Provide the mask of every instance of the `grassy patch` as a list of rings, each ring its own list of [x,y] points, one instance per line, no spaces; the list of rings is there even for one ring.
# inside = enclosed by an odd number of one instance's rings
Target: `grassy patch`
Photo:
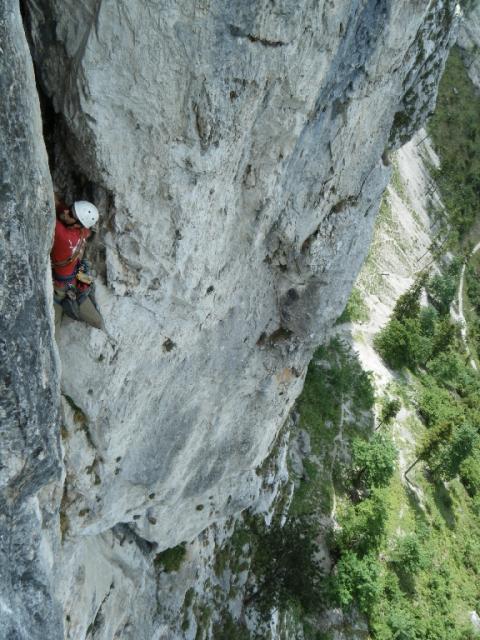
[[[368,307],[363,298],[362,292],[356,287],[354,287],[351,292],[349,299],[345,308],[341,315],[337,320],[337,324],[349,322],[364,323],[369,321],[369,312]]]
[[[63,396],[73,412],[73,421],[76,426],[76,430],[83,431],[87,441],[91,448],[95,449],[95,445],[89,428],[89,423],[87,417],[80,407],[78,407],[72,398],[68,394],[63,394]]]
[[[390,180],[390,184],[405,205],[410,209],[410,204],[405,185],[399,169],[398,162],[397,160],[394,160],[392,164],[392,172]]]

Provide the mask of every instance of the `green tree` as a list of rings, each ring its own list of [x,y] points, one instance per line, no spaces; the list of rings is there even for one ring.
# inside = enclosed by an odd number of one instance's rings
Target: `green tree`
[[[384,539],[385,529],[388,514],[385,494],[382,489],[373,489],[370,497],[357,504],[350,504],[345,507],[341,517],[342,528],[334,535],[334,550],[340,554],[346,550],[353,550],[361,557],[370,551],[378,548]]]
[[[419,317],[420,321],[420,327],[422,334],[428,337],[433,338],[435,334],[435,331],[438,319],[438,312],[432,306],[428,306],[421,309]]]
[[[355,485],[370,489],[374,487],[384,487],[388,485],[395,469],[395,464],[397,457],[397,451],[391,438],[382,433],[375,433],[368,441],[355,437],[352,443],[352,459],[353,481]]]
[[[411,369],[415,369],[418,365],[425,364],[430,357],[432,349],[432,340],[421,334],[421,325],[419,319],[410,318],[406,318],[401,321],[394,317],[382,331],[374,337],[374,346],[386,362],[395,369],[399,369],[405,366]]]
[[[427,289],[430,299],[441,315],[447,313],[454,298],[456,290],[456,281],[451,277],[439,275],[437,274],[431,278]]]
[[[450,422],[439,422],[425,433],[420,443],[417,448],[417,456],[404,473],[404,477],[407,478],[411,470],[421,461],[428,462],[433,459],[443,443],[450,437],[452,426]]]
[[[443,441],[435,460],[429,460],[429,465],[434,473],[439,479],[446,480],[450,480],[457,476],[460,470],[462,464],[472,453],[478,441],[479,437],[475,428],[468,424],[464,424],[452,430],[449,440]]]
[[[257,522],[252,529],[256,539],[252,561],[252,568],[257,580],[257,584],[244,600],[244,604],[248,606],[255,602],[256,606],[266,614],[274,607],[284,610],[293,604],[298,605],[307,613],[317,611],[324,592],[324,575],[316,559],[318,548],[317,540],[318,534],[317,527],[308,516],[289,517],[283,526],[277,521],[268,528]]]
[[[461,259],[454,259],[445,270],[444,274],[437,274],[431,277],[426,285],[427,292],[430,299],[439,313],[443,315],[448,313],[456,292],[458,284],[458,279],[462,263]]]
[[[441,166],[433,172],[433,177],[438,186],[449,217],[449,221],[460,237],[468,231],[478,212],[480,185],[480,153],[478,141],[480,137],[480,122],[478,116],[480,109],[480,100],[469,78],[458,47],[453,47],[451,51],[445,72],[440,83],[437,105],[435,112],[428,124],[428,131],[432,138],[435,149],[441,159]]]
[[[420,312],[420,300],[421,292],[426,282],[427,274],[421,274],[410,288],[398,298],[392,314],[392,318],[402,322],[407,319],[412,319],[417,318]]]
[[[421,545],[416,535],[411,533],[398,539],[392,555],[392,562],[403,572],[413,574],[423,565],[425,560]]]
[[[472,305],[475,309],[476,313],[480,315],[480,267],[468,264],[466,271],[467,293],[470,301]]]
[[[389,424],[397,415],[401,408],[401,403],[399,399],[393,398],[394,399],[389,399],[383,404],[378,425],[377,428],[380,428],[381,426]]]
[[[480,449],[477,445],[474,450],[460,465],[460,479],[471,497],[480,494]]]
[[[414,462],[408,467],[404,474],[406,478],[408,474],[422,459],[426,463],[436,478],[443,480],[450,480],[458,475],[462,463],[470,456],[478,442],[478,431],[467,423],[456,426],[448,422],[440,422],[427,431],[417,451],[418,455]]]
[[[466,395],[469,384],[472,382],[472,376],[470,368],[466,365],[464,359],[452,349],[440,353],[433,359],[429,363],[427,367],[430,374],[434,377],[437,382],[447,387],[456,391],[462,395]]]
[[[418,411],[421,417],[424,421],[427,427],[431,427],[440,422],[450,423],[455,422],[462,422],[464,418],[464,411],[462,406],[458,399],[453,396],[449,391],[439,386],[433,377],[429,376],[422,377],[423,386],[418,399]]]
[[[381,593],[381,586],[379,578],[380,572],[379,562],[374,554],[368,554],[361,558],[352,551],[346,551],[339,560],[335,568],[335,573],[330,583],[330,593],[340,606],[346,607],[355,602],[363,613],[368,615],[372,610]]]
[[[456,324],[452,322],[451,318],[447,315],[439,320],[435,325],[435,329],[432,344],[432,357],[433,357],[450,348],[456,342],[457,326]]]

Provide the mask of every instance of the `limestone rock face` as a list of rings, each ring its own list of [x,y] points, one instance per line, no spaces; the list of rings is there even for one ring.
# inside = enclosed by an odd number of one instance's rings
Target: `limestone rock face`
[[[58,505],[51,496],[52,483],[60,478],[59,421],[59,371],[52,331],[51,284],[49,253],[53,232],[52,191],[32,64],[17,3],[2,3],[0,10],[0,92],[2,96],[2,108],[0,112],[0,170],[2,181],[0,192],[0,443],[0,634],[2,638],[41,640],[63,638],[61,609],[52,596],[52,566],[58,528]]]
[[[65,119],[73,161],[89,180],[109,193],[111,204],[103,211],[102,234],[106,256],[106,277],[98,295],[110,337],[77,324],[65,326],[60,340],[64,389],[84,414],[95,451],[99,485],[83,486],[74,508],[88,513],[71,523],[76,533],[100,533],[120,521],[131,522],[143,537],[170,546],[197,533],[219,513],[233,513],[251,503],[255,495],[254,469],[264,458],[300,390],[308,358],[342,308],[367,249],[376,208],[389,173],[381,158],[391,136],[393,120],[404,137],[411,123],[403,104],[413,78],[430,77],[424,101],[432,99],[449,35],[443,25],[450,20],[452,3],[381,2],[299,3],[147,2],[65,2],[47,1],[31,3],[32,34],[42,82],[56,109]],[[157,518],[156,527],[149,525],[148,514]],[[213,508],[194,509],[211,501]],[[425,85],[413,82],[417,92]]]
[[[40,84],[49,106],[49,142],[54,182],[66,198],[93,197],[103,215],[92,254],[98,271],[97,298],[106,322],[106,333],[66,320],[58,338],[63,370],[65,477],[62,504],[63,543],[57,585],[68,615],[67,635],[72,638],[161,638],[154,625],[156,585],[151,553],[193,538],[209,525],[256,503],[262,493],[262,477],[256,470],[268,454],[302,387],[308,361],[344,305],[368,247],[379,200],[389,176],[388,152],[413,133],[432,107],[454,20],[452,0],[357,0],[199,1],[25,0],[26,17]],[[48,248],[45,242],[42,258],[44,269]]]
[[[463,19],[459,30],[457,43],[462,49],[469,75],[472,81],[480,91],[480,55],[479,51],[480,45],[480,4],[477,2],[473,2],[472,6]]]

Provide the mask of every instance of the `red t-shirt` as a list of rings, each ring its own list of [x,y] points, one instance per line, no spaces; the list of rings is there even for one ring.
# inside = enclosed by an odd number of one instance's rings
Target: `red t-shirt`
[[[85,246],[86,240],[91,234],[90,230],[86,228],[79,228],[67,226],[57,219],[55,228],[54,241],[50,256],[51,256],[52,268],[55,280],[55,275],[65,278],[74,274],[79,260],[76,256],[80,255],[83,247]],[[62,263],[62,265],[57,265],[54,263]],[[67,264],[64,263],[68,260]]]

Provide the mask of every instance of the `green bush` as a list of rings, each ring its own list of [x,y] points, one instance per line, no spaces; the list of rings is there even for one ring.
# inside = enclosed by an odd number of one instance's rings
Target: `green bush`
[[[338,324],[349,322],[354,322],[361,323],[368,322],[369,318],[369,310],[367,305],[364,300],[361,291],[355,287],[352,290],[346,306],[340,317],[338,318],[337,323]]]
[[[186,555],[186,543],[182,543],[174,547],[164,550],[155,556],[154,563],[157,568],[166,572],[171,572],[178,571]]]
[[[361,486],[367,489],[371,489],[377,487],[384,487],[388,485],[395,469],[395,464],[397,457],[397,453],[395,445],[390,437],[382,433],[376,432],[368,441],[355,437],[352,442],[352,470],[353,474],[352,479],[357,486]]]
[[[392,562],[397,566],[399,571],[413,574],[424,565],[425,560],[421,544],[415,534],[409,534],[398,539],[392,555]]]
[[[381,489],[375,489],[369,498],[355,505],[349,504],[341,515],[342,528],[334,535],[334,547],[341,553],[347,550],[354,550],[360,557],[379,547],[384,539],[386,521],[388,516],[385,494]]]
[[[462,464],[472,453],[477,443],[479,438],[477,430],[470,425],[464,424],[452,430],[452,436],[440,446],[434,460],[430,461],[430,465],[436,476],[443,480],[450,480],[457,476],[460,470]]]
[[[478,447],[460,464],[460,477],[461,481],[471,497],[480,494],[480,451]]]
[[[390,423],[397,415],[401,408],[401,403],[399,399],[393,398],[394,399],[389,399],[384,402],[381,411],[379,421],[379,426],[385,425]]]
[[[355,602],[363,613],[368,615],[372,610],[381,593],[381,584],[379,579],[380,571],[379,562],[373,553],[360,558],[353,551],[346,551],[336,565],[334,579],[331,584],[331,595],[341,607],[346,607]]]
[[[306,613],[317,611],[324,592],[324,575],[316,559],[318,548],[317,540],[318,534],[316,526],[308,516],[289,517],[282,527],[279,522],[275,522],[268,528],[259,521],[254,522],[252,530],[255,540],[252,561],[252,568],[257,579],[257,584],[252,593],[248,594],[244,602],[246,606],[254,603],[260,611],[266,614],[273,608],[285,609],[292,606],[300,607]]]

